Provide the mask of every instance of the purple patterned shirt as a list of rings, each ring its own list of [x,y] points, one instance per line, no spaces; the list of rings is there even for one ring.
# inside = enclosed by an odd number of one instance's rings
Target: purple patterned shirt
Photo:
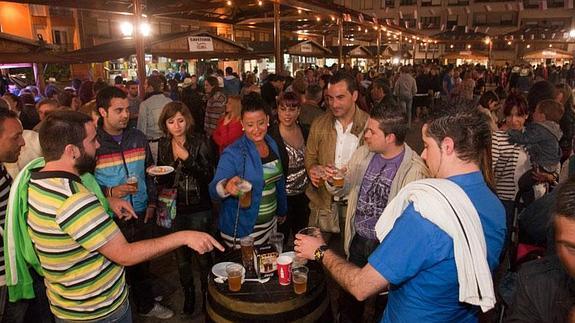
[[[390,159],[385,159],[379,154],[375,154],[369,164],[362,182],[359,194],[354,220],[355,229],[357,234],[364,238],[373,240],[377,239],[375,231],[375,225],[387,204],[392,182],[403,159],[405,154],[405,149],[400,154]]]

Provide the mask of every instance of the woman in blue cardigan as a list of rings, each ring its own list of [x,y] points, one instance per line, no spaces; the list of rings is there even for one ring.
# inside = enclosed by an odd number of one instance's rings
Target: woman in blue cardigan
[[[287,199],[283,171],[284,165],[281,160],[277,144],[267,133],[269,125],[269,117],[266,111],[264,101],[258,93],[250,93],[242,99],[241,121],[245,134],[224,150],[220,158],[215,175],[209,186],[210,196],[217,201],[221,201],[219,220],[219,228],[222,239],[229,246],[234,245],[234,238],[238,239],[249,235],[253,237],[255,246],[265,243],[272,232],[276,230],[277,224],[284,222],[287,211]],[[239,190],[238,186],[244,179],[252,184],[251,205],[246,208],[240,207],[238,198]],[[235,245],[239,247],[237,240]]]

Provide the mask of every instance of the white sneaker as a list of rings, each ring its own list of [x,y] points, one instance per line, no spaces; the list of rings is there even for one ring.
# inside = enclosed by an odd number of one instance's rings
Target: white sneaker
[[[150,312],[144,314],[140,314],[141,316],[148,317],[154,317],[160,319],[168,319],[174,316],[174,312],[170,309],[156,302],[154,306]]]

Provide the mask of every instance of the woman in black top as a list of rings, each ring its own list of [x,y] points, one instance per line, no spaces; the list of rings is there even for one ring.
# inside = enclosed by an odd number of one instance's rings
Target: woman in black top
[[[173,231],[191,230],[211,232],[212,223],[211,202],[208,191],[208,183],[212,180],[214,170],[212,155],[204,136],[193,132],[194,120],[188,108],[181,102],[169,102],[163,109],[159,119],[159,126],[165,134],[158,143],[158,165],[165,165],[174,167],[175,171],[168,175],[158,177],[159,187],[169,188],[177,186],[177,213],[172,227]],[[194,284],[192,274],[192,255],[197,258],[200,265],[202,292],[206,292],[208,271],[211,267],[210,255],[200,255],[186,247],[180,247],[176,252],[181,283],[184,289],[185,298],[183,312],[188,315],[193,313],[195,302]],[[177,183],[174,183],[177,177]]]

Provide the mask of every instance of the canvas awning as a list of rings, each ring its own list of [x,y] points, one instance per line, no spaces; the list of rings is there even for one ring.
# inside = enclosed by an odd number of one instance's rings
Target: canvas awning
[[[306,40],[297,43],[287,48],[285,52],[291,55],[305,56],[310,57],[324,57],[328,56],[333,53],[331,50],[312,40]]]
[[[442,58],[447,59],[460,59],[475,60],[479,61],[480,60],[487,60],[488,58],[488,54],[480,52],[470,51],[461,51],[457,52],[449,52],[442,55]]]
[[[152,38],[146,39],[145,48],[145,53],[168,58],[181,59],[239,58],[252,50],[240,44],[219,36],[214,35],[206,31],[186,31],[160,35]],[[110,42],[66,53],[66,56],[75,58],[85,63],[98,62],[126,57],[136,53],[136,48],[134,39],[129,38]]]
[[[570,53],[566,51],[558,49],[541,49],[538,50],[527,52],[523,55],[523,59],[565,59],[573,59],[574,57],[573,53]]]

